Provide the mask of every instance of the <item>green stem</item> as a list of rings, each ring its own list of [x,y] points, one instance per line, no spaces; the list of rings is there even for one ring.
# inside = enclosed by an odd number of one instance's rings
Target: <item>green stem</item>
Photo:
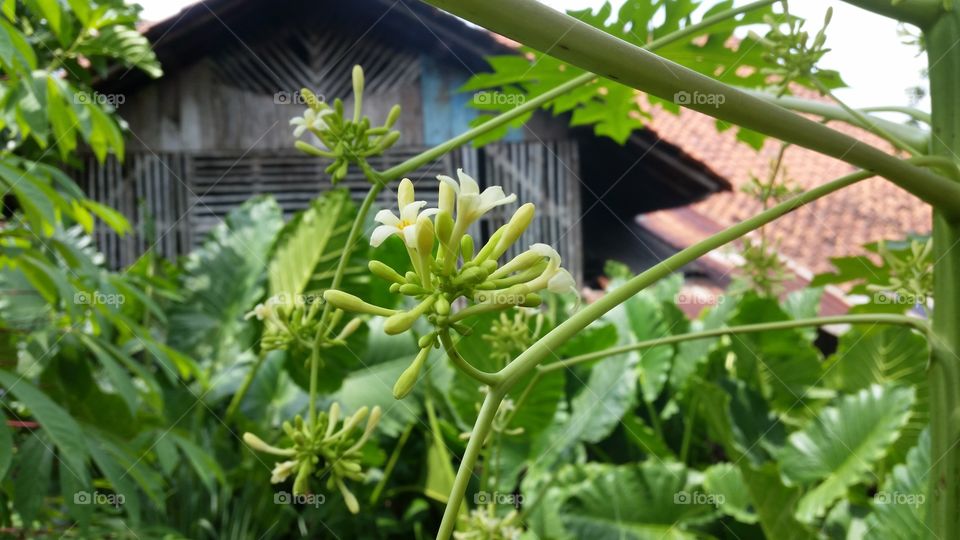
[[[506,393],[492,387],[484,400],[473,430],[470,436],[459,468],[457,472],[447,505],[445,508],[437,538],[441,540],[449,539],[455,527],[458,513],[480,452],[491,430],[492,425],[501,402]]]
[[[383,172],[382,177],[388,182],[398,179],[405,175],[486,133],[504,125],[527,113],[537,109],[575,89],[592,81],[597,78],[596,74],[588,72],[580,75],[541,94],[508,111],[500,114],[485,123],[448,140]],[[752,10],[779,2],[782,0],[760,0],[716,14],[649,43],[644,49],[654,50],[695,35],[708,27]]]
[[[862,127],[861,121],[841,106],[825,102],[814,101],[789,95],[779,96],[763,91],[747,90],[749,94],[792,111],[816,115],[828,120],[835,120]],[[913,148],[929,148],[930,135],[927,131],[911,126],[868,115],[869,111],[891,111],[895,109],[906,114],[917,115],[925,115],[929,119],[926,113],[908,108],[882,107],[866,109],[859,109],[869,124],[877,126],[895,135]],[[913,113],[906,113],[907,109]]]
[[[497,374],[487,372],[480,370],[472,365],[463,358],[457,350],[448,329],[444,329],[439,332],[440,340],[447,354],[457,367],[469,376],[482,383],[491,386],[499,382],[500,378]]]
[[[250,387],[265,359],[266,355],[262,350],[260,354],[243,381],[241,385],[233,396],[224,415],[224,422],[228,425],[238,409]]]
[[[898,106],[875,106],[860,108],[859,110],[864,113],[883,112],[892,112],[906,115],[917,121],[928,125],[932,124],[932,118],[930,114],[924,111],[912,107]]]
[[[427,0],[433,5],[579,67],[667,100],[676,100],[676,96],[695,92],[718,97],[714,100],[696,100],[688,106],[703,113],[842,160],[885,177],[919,198],[936,207],[952,219],[960,218],[960,186],[932,172],[925,170],[847,135],[663,58],[533,0]]]
[[[815,76],[811,76],[812,81],[822,94],[828,96],[833,100],[846,112],[855,120],[854,124],[887,140],[897,148],[911,155],[915,156],[921,153],[919,149],[911,145],[900,138],[894,133],[886,129],[879,123],[869,118],[863,113],[851,107],[841,100],[837,98],[830,88]],[[920,146],[921,150],[926,146]]]
[[[870,171],[860,171],[829,182],[776,205],[742,222],[728,228],[675,254],[592,303],[553,329],[496,374],[502,379],[492,387],[485,400],[459,468],[454,486],[437,536],[437,540],[447,540],[455,525],[456,516],[464,497],[468,481],[475,465],[482,439],[489,433],[495,414],[500,402],[517,382],[536,368],[547,357],[590,324],[647,287],[713,250],[729,243],[762,226],[804,205],[857,182],[875,176]],[[929,158],[916,158],[908,161],[916,163],[927,163]]]
[[[936,20],[943,11],[943,0],[844,0],[846,3],[901,21],[913,24],[922,28]]]
[[[928,504],[928,525],[933,538],[960,538],[960,425],[960,330],[960,248],[960,227],[941,212],[935,212],[933,221],[934,265],[934,303],[932,321],[932,355],[928,373],[931,398],[931,484]],[[928,51],[934,139],[931,152],[954,160],[960,150],[960,100],[956,90],[960,84],[960,12],[956,10],[945,14],[924,32]]]
[[[411,422],[403,432],[398,440],[396,445],[389,459],[385,466],[383,474],[373,491],[369,500],[371,506],[376,505],[399,459],[400,454],[411,434],[415,425]]]
[[[537,369],[544,374],[569,368],[576,365],[639,350],[701,339],[707,339],[726,335],[755,333],[779,330],[846,324],[885,324],[911,326],[927,335],[929,325],[921,319],[904,315],[882,314],[862,314],[853,315],[830,316],[763,323],[720,328],[662,337],[584,354],[541,366]]]
[[[693,429],[695,422],[698,404],[699,394],[695,394],[690,398],[689,411],[689,418],[685,420],[683,439],[682,439],[679,459],[681,463],[686,464],[689,454],[689,449],[693,434]]]

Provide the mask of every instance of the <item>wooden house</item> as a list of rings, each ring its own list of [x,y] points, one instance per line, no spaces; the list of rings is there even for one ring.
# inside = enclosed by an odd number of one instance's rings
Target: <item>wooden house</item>
[[[364,109],[375,121],[382,120],[391,105],[400,103],[402,140],[375,166],[383,169],[466,130],[477,112],[468,106],[471,96],[458,90],[471,74],[486,70],[485,56],[514,51],[500,38],[415,0],[355,0],[348,2],[285,0],[209,0],[191,5],[173,17],[143,28],[164,66],[164,77],[151,81],[135,70],[117,70],[98,85],[98,92],[122,97],[118,112],[128,124],[128,154],[123,164],[113,160],[100,167],[92,158],[78,174],[90,196],[121,210],[138,226],[139,234],[123,239],[104,233],[97,240],[113,266],[127,266],[150,247],[171,258],[190,250],[230,210],[255,194],[272,193],[288,214],[304,208],[312,197],[330,188],[325,161],[294,151],[289,119],[302,113],[297,90],[305,86],[328,99],[350,96],[350,68],[361,63],[367,75]],[[436,177],[462,167],[484,184],[499,184],[522,200],[537,203],[540,212],[524,244],[541,240],[556,245],[575,276],[595,275],[606,258],[635,258],[638,267],[663,255],[643,239],[633,217],[640,213],[687,204],[730,187],[726,181],[676,147],[648,132],[638,132],[624,147],[594,136],[591,130],[568,128],[568,121],[541,111],[525,126],[493,145],[461,148],[410,175],[423,194],[435,195]],[[362,176],[354,172],[342,183],[359,199],[368,186]],[[504,212],[492,215],[482,226],[487,233],[507,216]],[[394,205],[387,191],[379,202],[385,207]]]

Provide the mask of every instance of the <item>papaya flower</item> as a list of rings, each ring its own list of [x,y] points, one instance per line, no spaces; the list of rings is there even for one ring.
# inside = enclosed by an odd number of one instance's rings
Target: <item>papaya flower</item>
[[[458,182],[447,175],[439,175],[438,179],[452,190],[456,197],[457,224],[462,231],[471,224],[495,207],[514,202],[518,199],[515,194],[506,195],[502,187],[498,186],[491,186],[480,192],[478,183],[461,169],[457,169]],[[449,191],[445,188],[441,188],[441,199],[447,206],[449,198]]]
[[[318,111],[312,108],[308,108],[304,113],[302,117],[296,117],[290,120],[290,125],[296,126],[293,133],[294,137],[299,138],[308,130],[314,130],[323,131],[327,129],[327,125],[323,118],[333,113],[332,109],[325,109]]]
[[[440,210],[434,208],[422,210],[428,203],[424,201],[415,201],[413,183],[405,177],[399,184],[397,197],[398,203],[399,217],[389,210],[385,209],[378,212],[374,219],[382,225],[375,228],[371,236],[370,242],[373,247],[378,247],[388,238],[394,235],[400,235],[409,249],[417,249],[418,230],[424,223],[419,219],[423,216],[429,217],[435,214]]]

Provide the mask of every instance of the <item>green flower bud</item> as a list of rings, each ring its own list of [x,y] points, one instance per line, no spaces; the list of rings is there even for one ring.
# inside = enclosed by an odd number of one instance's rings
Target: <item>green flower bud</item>
[[[457,196],[456,192],[451,185],[446,182],[441,181],[439,186],[438,207],[441,211],[445,211],[452,215],[454,211],[455,203]]]
[[[474,243],[473,238],[469,235],[464,235],[461,240],[461,254],[463,258],[464,262],[469,262],[473,260],[474,256]]]
[[[299,150],[309,155],[326,158],[333,159],[336,157],[333,153],[318,148],[302,140],[295,141],[295,147]]]
[[[404,284],[398,286],[398,292],[405,295],[410,296],[414,296],[421,295],[426,293],[425,289],[419,285],[413,284]]]
[[[417,250],[423,258],[429,257],[432,253],[435,237],[435,231],[433,222],[428,215],[421,215],[417,221]]]
[[[395,335],[401,333],[410,329],[417,319],[421,316],[433,305],[436,300],[437,296],[430,296],[410,311],[397,313],[387,318],[384,324],[384,332],[390,335]]]
[[[389,292],[393,294],[400,292],[401,285],[398,283],[392,283],[389,288]]]
[[[335,307],[347,311],[387,317],[397,314],[396,310],[384,308],[370,304],[355,296],[345,292],[331,289],[324,292],[323,299]]]
[[[401,113],[401,109],[400,105],[394,105],[390,110],[387,117],[384,127],[389,128],[393,126],[397,121]]]
[[[435,222],[437,236],[441,243],[445,245],[450,241],[454,226],[454,221],[451,214],[445,210],[440,210],[435,217]]]
[[[535,213],[535,206],[531,203],[527,203],[518,208],[505,227],[505,231],[490,256],[491,259],[496,260],[504,253],[517,241],[533,220]]]
[[[353,88],[355,96],[359,96],[363,93],[365,84],[363,68],[359,65],[354,65],[352,72],[352,78]]]
[[[372,260],[368,263],[368,267],[371,272],[382,279],[393,282],[397,284],[403,284],[407,281],[398,273],[394,269],[380,261],[376,260]]]
[[[432,347],[436,340],[437,336],[437,332],[434,331],[423,336],[418,340],[418,345],[421,349],[426,348]]]
[[[349,511],[353,514],[357,514],[359,511],[359,505],[355,495],[347,488],[343,481],[338,478],[336,482],[346,505]]]
[[[294,449],[282,449],[268,444],[254,434],[246,431],[243,436],[243,440],[251,449],[262,452],[280,456],[292,456],[296,453]]]
[[[301,88],[300,93],[304,100],[307,105],[313,109],[318,111],[322,110],[324,105],[322,101],[309,89],[304,87],[305,88]]]
[[[337,336],[336,336],[335,340],[344,340],[350,337],[362,324],[362,319],[358,318],[354,318],[348,322]]]
[[[508,225],[504,225],[497,230],[491,236],[488,241],[480,251],[475,258],[476,261],[483,262],[489,258],[494,251],[498,244],[500,239]]]
[[[414,387],[424,364],[429,354],[430,348],[422,348],[410,366],[404,370],[397,380],[393,389],[393,394],[396,400],[402,399],[410,393]]]
[[[366,155],[371,155],[378,154],[393,146],[401,137],[401,132],[397,131],[391,131],[391,132],[381,137],[376,144]]]
[[[309,462],[304,461],[300,463],[299,469],[293,485],[293,495],[303,495],[309,493],[309,478],[313,468]]]
[[[450,312],[450,302],[442,295],[437,298],[437,300],[434,305],[434,309],[437,314],[442,315],[448,315]]]
[[[523,307],[538,307],[542,304],[542,300],[540,296],[536,294],[532,293],[526,295],[525,300],[523,304],[522,303]]]

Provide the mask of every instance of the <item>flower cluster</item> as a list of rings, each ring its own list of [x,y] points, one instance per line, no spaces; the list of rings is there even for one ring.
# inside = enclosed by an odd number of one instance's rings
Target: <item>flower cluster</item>
[[[411,390],[431,349],[449,337],[450,329],[464,336],[471,332],[465,321],[472,316],[519,307],[535,307],[541,304],[540,293],[546,290],[562,293],[574,290],[575,284],[569,272],[562,268],[560,255],[549,245],[535,244],[526,251],[501,265],[499,260],[520,237],[534,219],[534,206],[528,203],[519,207],[508,222],[492,234],[486,243],[476,251],[474,239],[467,233],[470,226],[495,207],[512,203],[516,200],[516,195],[506,195],[501,187],[495,186],[480,191],[478,182],[459,169],[458,180],[445,176],[439,176],[438,208],[426,209],[426,202],[416,200],[413,183],[405,178],[398,186],[397,200],[399,216],[386,209],[378,213],[375,220],[381,225],[372,232],[371,243],[376,246],[393,235],[402,238],[414,270],[404,274],[378,261],[370,261],[369,268],[372,273],[391,282],[391,291],[407,296],[416,303],[408,310],[394,310],[372,305],[356,297],[337,290],[327,290],[323,298],[335,307],[348,311],[386,317],[384,329],[387,334],[398,334],[409,330],[418,319],[425,318],[434,329],[419,339],[420,352],[412,364],[400,377],[394,389],[395,397],[402,398]],[[465,299],[466,306],[456,311],[452,308],[459,299]]]
[[[830,49],[826,47],[826,30],[832,18],[832,8],[828,8],[823,26],[812,39],[804,28],[805,20],[794,17],[788,17],[786,31],[781,30],[779,21],[767,16],[766,21],[772,28],[762,41],[766,50],[763,58],[773,66],[764,68],[764,75],[774,76],[778,81],[776,85],[780,93],[786,93],[790,82],[813,75],[817,69],[818,62]]]
[[[492,323],[489,332],[481,337],[489,344],[491,351],[490,356],[502,362],[508,362],[518,354],[530,347],[540,335],[544,321],[544,314],[538,310],[526,309],[518,309],[511,318],[505,313],[501,313],[499,318]]]
[[[498,516],[492,508],[486,506],[472,510],[468,514],[464,513],[459,517],[457,531],[453,533],[454,540],[518,540],[523,535],[523,530],[519,527],[520,515],[516,510],[512,510],[504,516]]]
[[[300,90],[308,107],[302,117],[293,118],[289,123],[295,127],[293,134],[298,138],[308,132],[312,133],[327,149],[322,149],[303,141],[296,141],[296,147],[307,154],[334,160],[326,169],[334,184],[345,178],[350,164],[354,163],[363,166],[366,158],[381,154],[396,143],[400,137],[400,131],[391,129],[399,118],[401,108],[397,104],[390,110],[384,124],[373,128],[369,119],[361,115],[364,84],[364,75],[361,67],[357,65],[353,69],[352,73],[354,96],[354,108],[352,120],[345,117],[343,103],[339,98],[335,100],[332,107],[320,99],[307,88]]]
[[[341,420],[339,404],[335,402],[327,412],[321,412],[314,422],[304,422],[300,416],[295,417],[294,423],[284,422],[283,429],[293,445],[283,448],[269,445],[257,436],[248,432],[243,435],[244,442],[254,450],[290,459],[276,464],[272,472],[271,483],[281,483],[294,475],[293,494],[300,495],[310,493],[309,483],[311,476],[327,479],[327,490],[333,490],[335,486],[340,492],[350,512],[355,514],[360,510],[357,498],[346,485],[346,480],[359,481],[364,479],[361,460],[361,450],[372,434],[381,416],[381,408],[375,407],[370,411],[366,406]],[[367,426],[359,436],[355,433],[356,429],[365,418]]]
[[[355,318],[346,323],[332,339],[316,340],[317,335],[330,336],[341,322],[344,314],[343,310],[335,310],[328,319],[328,323],[321,328],[321,302],[317,301],[307,302],[304,298],[287,295],[278,295],[269,298],[264,302],[259,304],[250,312],[245,315],[247,319],[254,317],[264,323],[264,329],[261,341],[261,347],[264,351],[280,349],[293,351],[305,354],[318,345],[323,348],[327,348],[346,345],[346,341],[364,322],[359,318]]]

